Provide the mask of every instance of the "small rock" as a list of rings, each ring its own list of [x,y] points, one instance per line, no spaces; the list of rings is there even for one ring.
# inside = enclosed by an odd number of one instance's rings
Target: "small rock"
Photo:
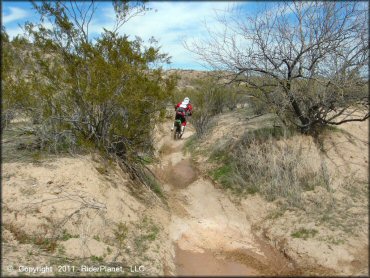
[[[47,184],[52,184],[54,182],[52,181],[48,181]]]

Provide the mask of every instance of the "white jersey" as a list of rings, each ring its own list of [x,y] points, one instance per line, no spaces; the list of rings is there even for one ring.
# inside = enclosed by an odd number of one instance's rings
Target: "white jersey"
[[[185,108],[186,110],[187,106],[187,103],[182,102],[180,106],[178,107]]]

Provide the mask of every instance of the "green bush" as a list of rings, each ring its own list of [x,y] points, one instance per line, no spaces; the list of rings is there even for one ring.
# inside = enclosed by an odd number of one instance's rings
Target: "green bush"
[[[300,228],[300,229],[292,233],[291,236],[295,238],[303,238],[305,241],[307,238],[311,238],[315,236],[318,232],[318,231],[314,229],[310,229]]]
[[[26,23],[25,29],[32,42],[22,39],[10,41],[4,29],[2,29],[2,37],[8,46],[3,54],[4,62],[3,67],[5,74],[2,80],[5,85],[4,89],[3,109],[7,111],[2,121],[7,123],[12,108],[18,102],[22,109],[29,108],[29,114],[37,124],[37,134],[41,139],[43,147],[55,152],[74,149],[87,142],[92,143],[93,147],[120,157],[136,156],[137,152],[151,152],[153,125],[164,110],[166,103],[170,100],[175,83],[173,76],[163,77],[162,67],[152,68],[154,63],[158,65],[169,62],[168,56],[159,52],[159,48],[153,39],[146,46],[140,38],[131,40],[126,36],[120,36],[116,30],[112,31],[106,30],[93,41],[83,35],[85,30],[74,21],[73,15],[66,7],[67,3],[34,3],[35,10],[53,23],[50,30],[38,24]],[[144,8],[116,3],[114,5],[118,20],[124,21],[135,8]],[[25,60],[28,66],[26,71],[22,63],[18,65],[18,60]],[[92,9],[83,11],[88,16],[93,16]],[[14,83],[14,77],[20,79]]]
[[[13,108],[19,103],[19,108],[27,112],[34,124],[35,132],[41,143],[41,148],[54,152],[74,152],[78,150],[92,148],[110,156],[118,157],[126,162],[127,168],[134,176],[144,172],[138,168],[145,167],[136,159],[139,154],[153,155],[153,126],[161,116],[171,98],[176,81],[172,75],[164,77],[161,64],[169,63],[169,55],[160,53],[158,43],[152,39],[147,45],[138,37],[132,40],[127,36],[119,36],[118,29],[105,31],[93,40],[89,39],[86,32],[87,25],[79,25],[67,7],[67,2],[35,2],[34,7],[44,19],[48,19],[52,24],[51,30],[39,24],[25,23],[25,29],[32,43],[20,40],[10,41],[4,30],[2,30],[2,37],[7,44],[6,50],[3,54],[4,59],[2,81],[4,85],[3,105],[4,115],[1,122],[8,123]],[[119,1],[113,3],[118,27],[130,17],[135,9],[139,12],[146,10],[144,5],[132,5]],[[94,2],[89,9],[80,11],[87,17],[94,16]],[[26,61],[27,69],[23,63],[18,63],[18,59]],[[144,178],[140,177],[140,181],[147,182]],[[80,3],[76,3],[76,7],[69,7],[76,9]]]

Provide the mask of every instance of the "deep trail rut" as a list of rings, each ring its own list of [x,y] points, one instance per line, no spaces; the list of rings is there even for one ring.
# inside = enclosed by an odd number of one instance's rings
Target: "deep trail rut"
[[[170,239],[175,247],[175,257],[176,275],[276,275],[299,274],[293,267],[292,263],[280,253],[254,235],[250,223],[247,219],[245,212],[229,199],[225,193],[215,187],[211,181],[203,177],[198,176],[198,172],[188,155],[183,154],[182,149],[186,141],[193,133],[192,126],[188,127],[182,139],[178,141],[172,140],[168,124],[162,127],[158,149],[162,148],[161,162],[155,169],[156,176],[163,184],[168,200],[171,216],[169,231]]]

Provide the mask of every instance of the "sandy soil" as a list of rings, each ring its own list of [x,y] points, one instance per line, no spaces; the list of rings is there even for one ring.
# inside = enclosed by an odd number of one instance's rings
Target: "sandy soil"
[[[174,247],[174,267],[169,274],[182,275],[217,275],[296,274],[300,273],[294,268],[294,264],[278,252],[274,251],[269,245],[256,237],[252,230],[251,224],[241,206],[234,203],[225,192],[219,189],[208,179],[197,175],[197,169],[188,154],[184,154],[182,150],[184,143],[194,132],[193,128],[189,125],[181,141],[173,141],[169,130],[170,122],[158,127],[157,148],[163,151],[158,151],[161,155],[161,163],[154,168],[156,174],[162,181],[168,197],[171,216],[169,227],[169,235]]]
[[[316,144],[311,137],[299,135],[281,142],[301,149],[305,157],[305,162],[314,168],[326,167],[330,183],[330,191],[320,186],[303,194],[304,209],[300,210],[280,210],[278,202],[270,203],[262,199],[257,195],[238,198],[242,208],[239,208],[238,214],[245,214],[254,233],[265,240],[272,246],[295,264],[300,271],[305,274],[328,275],[368,275],[368,147],[368,122],[356,122],[342,125],[336,130],[324,134]],[[197,161],[200,167],[199,171],[206,174],[211,165],[206,161],[211,149],[233,144],[242,134],[244,130],[257,127],[265,119],[258,118],[251,120],[247,120],[236,113],[229,113],[220,116],[214,129],[200,145],[198,152],[208,155],[199,155]],[[296,238],[291,235],[301,229],[314,230],[317,235],[307,238]],[[203,192],[207,197],[210,192]]]
[[[167,219],[166,210],[149,191],[136,192],[132,191],[128,177],[114,165],[98,157],[89,156],[65,157],[37,163],[26,163],[16,162],[3,164],[2,211],[2,233],[2,275],[26,274],[18,269],[23,265],[35,267],[40,266],[54,266],[54,275],[57,271],[57,267],[65,264],[78,267],[83,263],[93,265],[121,265],[126,272],[133,266],[144,265],[146,275],[163,275],[163,262],[168,255],[167,236],[164,232],[162,219]],[[151,213],[155,209],[155,218]],[[45,275],[53,275],[53,273],[45,273]],[[140,198],[134,195],[139,194]]]
[[[2,176],[3,184],[2,275],[19,275],[18,266],[62,265],[77,265],[83,263],[132,266],[145,265],[144,275],[277,275],[368,275],[368,201],[367,196],[368,174],[368,123],[354,123],[343,125],[340,131],[327,133],[317,145],[310,137],[300,136],[290,139],[284,143],[293,144],[307,154],[307,163],[321,167],[319,161],[324,160],[330,177],[331,191],[320,187],[304,193],[304,210],[280,210],[277,202],[268,202],[258,195],[250,195],[242,198],[236,197],[215,184],[207,175],[209,149],[222,144],[231,144],[240,138],[245,129],[257,128],[266,119],[260,118],[249,120],[236,112],[220,115],[216,127],[200,145],[200,155],[193,157],[183,151],[184,143],[195,132],[190,123],[182,140],[174,141],[171,135],[169,121],[157,126],[155,132],[156,155],[160,158],[159,163],[150,166],[163,185],[165,201],[161,201],[146,189],[134,190],[129,178],[112,163],[95,156],[61,157],[34,163],[20,161],[3,163]],[[317,235],[305,239],[292,237],[292,233],[302,228],[315,230]],[[320,143],[322,151],[317,150]]]

